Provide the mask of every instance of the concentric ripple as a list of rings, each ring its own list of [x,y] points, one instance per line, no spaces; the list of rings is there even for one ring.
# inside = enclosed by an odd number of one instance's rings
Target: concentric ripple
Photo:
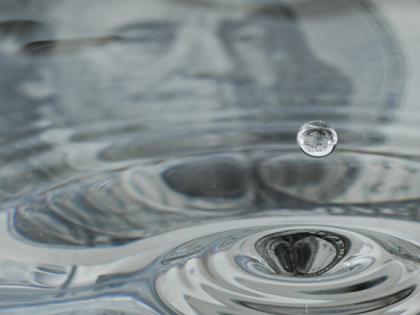
[[[0,315],[333,315],[420,315],[420,152],[418,92],[419,48],[415,36],[419,10],[418,1],[348,0],[300,1],[278,0],[176,0],[88,1],[29,1],[1,0],[0,46],[0,186]],[[336,129],[341,142],[333,154],[315,160],[300,152],[295,139],[300,125],[322,119]],[[329,137],[306,143],[332,149]]]
[[[341,220],[323,216],[324,225],[307,224],[312,220],[299,218],[271,218],[242,221],[243,228],[208,235],[185,243],[170,251],[161,261],[163,268],[159,272],[155,282],[157,295],[172,312],[178,314],[282,314],[404,314],[420,296],[418,289],[420,265],[418,239],[405,239],[404,230],[382,231],[368,228],[373,221],[354,218],[364,228],[354,228],[355,223],[339,225]],[[411,224],[407,224],[408,234],[418,235]],[[378,220],[388,228],[394,223],[390,220]]]

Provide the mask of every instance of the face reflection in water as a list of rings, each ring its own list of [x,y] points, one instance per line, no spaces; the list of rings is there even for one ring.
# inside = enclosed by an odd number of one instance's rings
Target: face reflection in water
[[[6,314],[148,314],[337,314],[402,314],[401,309],[411,310],[419,298],[418,227],[411,216],[417,215],[420,166],[415,159],[406,160],[393,155],[346,150],[353,143],[365,148],[382,140],[364,132],[370,125],[365,119],[352,126],[353,113],[366,114],[354,107],[352,85],[360,78],[340,66],[341,56],[334,67],[314,43],[318,38],[306,39],[296,4],[316,1],[210,0],[73,0],[41,1],[32,8],[39,13],[27,27],[20,21],[9,22],[28,32],[28,38],[10,36],[12,44],[22,49],[14,56],[0,44],[11,60],[9,73],[42,74],[8,81],[10,87],[25,81],[38,82],[4,104],[15,104],[27,97],[33,111],[45,122],[1,151],[0,188],[11,195],[0,218],[4,254],[0,261],[0,312]],[[319,119],[325,113],[326,121],[343,130],[343,148],[320,160],[304,156],[295,145],[295,134],[302,122]],[[346,0],[341,15],[352,17]],[[350,30],[345,17],[340,31]],[[335,56],[344,48],[334,42]],[[350,45],[369,42],[370,35]],[[325,16],[340,17],[328,11]]]
[[[68,122],[77,122],[108,118],[116,119],[129,117],[156,118],[164,121],[177,115],[194,113],[196,119],[210,120],[219,111],[252,108],[329,105],[339,106],[347,104],[347,96],[351,88],[347,79],[336,70],[318,60],[310,51],[293,10],[287,5],[278,1],[235,1],[222,3],[211,1],[142,0],[125,2],[123,7],[116,1],[108,1],[106,6],[91,1],[86,10],[79,10],[80,2],[59,2],[50,6],[51,15],[57,16],[59,21],[53,31],[57,43],[48,51],[53,71],[53,78],[57,93],[56,104],[59,109],[53,120],[63,121],[63,114]],[[93,39],[73,48],[65,39],[78,37]],[[77,24],[65,22],[64,16],[76,11],[78,16]],[[108,41],[98,42],[98,38],[108,38]],[[257,115],[263,115],[263,109]]]
[[[350,175],[331,181],[335,174],[347,174],[347,168],[339,172],[329,164],[321,164],[312,172],[296,163],[291,166],[285,161],[270,160],[265,164],[257,158],[244,161],[236,157],[213,157],[169,163],[154,167],[140,166],[139,176],[129,176],[118,170],[109,178],[100,170],[116,168],[115,164],[156,156],[168,159],[177,154],[187,155],[196,149],[213,153],[224,150],[270,143],[282,145],[290,139],[295,146],[295,133],[273,131],[264,123],[271,118],[281,127],[285,120],[289,123],[288,113],[315,106],[327,108],[346,106],[351,88],[350,81],[337,70],[318,59],[310,50],[293,9],[283,1],[229,1],[145,0],[120,2],[115,0],[104,2],[63,1],[50,3],[46,8],[50,32],[47,46],[34,42],[25,46],[26,52],[47,67],[54,96],[40,111],[53,125],[42,139],[47,139],[56,153],[60,171],[70,169],[73,177],[76,169],[83,177],[87,172],[98,172],[85,183],[84,178],[52,192],[55,197],[40,198],[45,217],[41,225],[53,223],[51,212],[57,208],[67,218],[77,216],[76,223],[70,225],[73,240],[64,242],[85,244],[88,237],[95,244],[126,237],[131,230],[136,238],[172,229],[180,224],[192,224],[196,209],[204,209],[203,217],[214,217],[215,208],[225,216],[286,205],[303,206],[301,193],[296,199],[294,189],[301,191],[303,186],[324,193],[323,187],[327,187],[329,195],[336,196],[354,178]],[[210,134],[202,122],[212,124],[220,117],[229,123],[236,119],[245,132],[225,132],[225,125],[218,129],[219,134]],[[29,220],[21,218],[16,225],[27,235],[42,242],[55,243],[55,239],[28,232],[28,226],[37,221],[29,214]],[[178,120],[199,126],[195,131],[181,130],[181,134],[159,134],[154,131],[172,127]],[[251,116],[251,123],[260,123],[265,130],[258,134],[248,130],[249,122],[240,116]],[[71,126],[74,135],[67,138],[54,135],[56,128]],[[101,240],[84,226],[101,226],[96,233],[103,235],[110,230],[119,232]],[[135,196],[126,195],[127,183],[130,187],[133,178],[133,186],[138,185]],[[100,200],[99,207],[96,202],[79,204],[79,194],[86,195],[81,200]],[[97,189],[97,183],[106,183],[109,189],[103,196],[104,188]],[[330,185],[320,184],[319,177],[327,183],[334,182],[336,189],[330,189]],[[143,125],[152,130],[150,140],[144,130]],[[82,232],[78,236],[73,225],[80,225]],[[79,219],[79,209],[83,210],[83,224]],[[109,221],[109,213],[115,214],[115,222]],[[77,16],[77,20],[69,20],[68,16]],[[96,210],[107,215],[98,217]],[[129,169],[128,173],[135,174],[135,169]],[[295,174],[288,176],[290,168]]]

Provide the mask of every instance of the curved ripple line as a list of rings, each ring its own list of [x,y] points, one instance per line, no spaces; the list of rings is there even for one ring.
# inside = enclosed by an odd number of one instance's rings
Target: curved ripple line
[[[401,309],[419,296],[418,287],[420,266],[413,247],[418,245],[399,237],[397,233],[388,235],[370,230],[368,226],[361,228],[342,227],[329,224],[330,218],[324,217],[325,225],[312,226],[291,221],[277,226],[269,225],[210,234],[183,244],[175,248],[162,257],[160,271],[156,273],[155,287],[157,298],[175,314],[198,314],[204,310],[208,314],[253,314],[257,312],[282,315],[319,314],[333,313],[351,315],[372,312],[391,312]],[[176,291],[167,289],[173,282],[179,286]],[[397,252],[394,244],[398,244],[402,248]]]

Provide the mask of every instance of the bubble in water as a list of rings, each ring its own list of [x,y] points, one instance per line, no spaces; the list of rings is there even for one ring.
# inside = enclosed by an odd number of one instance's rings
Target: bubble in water
[[[297,142],[302,151],[308,155],[312,157],[322,157],[326,156],[331,153],[334,149],[338,141],[338,137],[336,131],[332,128],[328,126],[325,122],[321,121],[310,121],[301,126],[298,132],[297,137]]]

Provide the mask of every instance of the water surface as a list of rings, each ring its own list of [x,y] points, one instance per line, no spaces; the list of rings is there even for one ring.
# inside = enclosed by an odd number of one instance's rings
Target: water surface
[[[420,10],[419,1],[312,0],[290,1],[215,0],[37,1],[1,0],[0,5],[0,249],[0,314],[68,315],[201,314],[217,315],[272,314],[284,315],[325,314],[415,315],[420,313],[420,275],[419,212],[420,186],[418,82],[420,70],[417,59],[419,51],[414,30]],[[302,153],[296,143],[296,134],[303,123],[320,119],[334,127],[340,137],[337,148],[330,156],[314,159]]]

